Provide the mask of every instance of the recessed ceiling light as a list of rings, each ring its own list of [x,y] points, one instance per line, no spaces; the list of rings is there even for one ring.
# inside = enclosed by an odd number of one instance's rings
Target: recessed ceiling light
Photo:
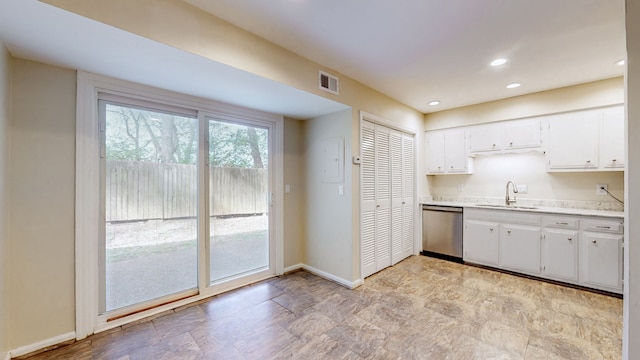
[[[621,60],[618,60],[613,64],[621,66],[625,64],[625,60],[623,59],[619,59]]]
[[[508,84],[506,87],[509,89],[517,88],[521,86],[521,84],[519,83],[510,83],[512,84]]]
[[[508,59],[506,58],[499,58],[494,60],[489,64],[494,67],[495,67],[503,65],[508,62]]]
[[[429,102],[428,105],[433,106],[439,105],[440,103],[440,101],[436,100]]]

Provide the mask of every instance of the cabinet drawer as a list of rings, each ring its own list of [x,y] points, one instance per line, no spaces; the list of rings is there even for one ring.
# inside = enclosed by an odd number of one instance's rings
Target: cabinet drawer
[[[622,220],[592,219],[583,219],[582,222],[582,230],[589,231],[601,232],[614,233],[623,233],[624,226]]]
[[[579,222],[578,218],[573,217],[553,216],[544,216],[542,219],[542,225],[545,227],[559,228],[570,229],[579,229]]]

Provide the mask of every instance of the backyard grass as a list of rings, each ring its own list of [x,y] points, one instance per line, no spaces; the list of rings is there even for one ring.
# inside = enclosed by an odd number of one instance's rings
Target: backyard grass
[[[162,254],[194,248],[197,246],[197,241],[194,239],[175,242],[168,242],[164,243],[113,248],[106,250],[106,263],[114,263],[134,259],[136,258]],[[233,242],[242,242],[253,241],[261,239],[266,239],[267,235],[267,230],[257,230],[246,232],[239,232],[234,234],[218,235],[211,236],[211,244],[217,244]]]

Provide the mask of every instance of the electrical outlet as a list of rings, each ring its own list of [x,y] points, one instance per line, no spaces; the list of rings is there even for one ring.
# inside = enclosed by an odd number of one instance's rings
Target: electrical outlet
[[[459,192],[463,192],[464,188],[464,184],[457,184],[457,191]]]
[[[607,191],[608,189],[607,184],[597,184],[596,195],[602,196],[606,196],[608,194]]]
[[[516,187],[519,194],[527,194],[528,192],[528,186],[525,184],[518,184]]]

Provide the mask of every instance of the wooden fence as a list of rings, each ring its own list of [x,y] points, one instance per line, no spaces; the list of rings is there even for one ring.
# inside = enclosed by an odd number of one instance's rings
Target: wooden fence
[[[197,212],[197,169],[195,165],[118,161],[109,160],[106,166],[106,191],[105,216],[107,222],[195,217]],[[268,172],[264,169],[226,168],[211,167],[209,179],[210,189],[210,216],[226,216],[267,213]]]

